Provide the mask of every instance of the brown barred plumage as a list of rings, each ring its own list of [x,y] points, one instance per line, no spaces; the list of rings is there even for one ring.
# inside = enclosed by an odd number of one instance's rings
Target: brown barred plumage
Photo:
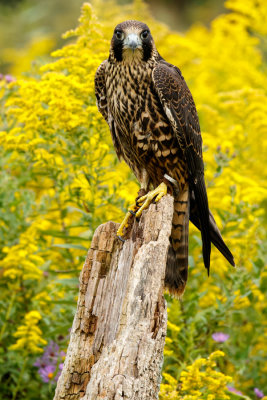
[[[179,69],[165,61],[158,53],[148,27],[143,23],[136,21],[126,21],[116,26],[111,43],[109,58],[100,65],[95,75],[95,91],[99,110],[109,125],[117,155],[125,160],[132,170],[141,184],[141,189],[147,192],[151,188],[156,188],[162,181],[168,185],[168,189],[174,196],[174,212],[165,282],[171,293],[182,295],[186,284],[188,271],[188,229],[189,219],[201,230],[203,245],[204,264],[209,272],[211,240],[233,266],[234,264],[233,256],[223,241],[209,208],[204,177],[204,168],[202,156],[202,141],[197,113],[192,96]],[[166,174],[178,182],[178,188],[174,188],[170,181],[165,179]]]

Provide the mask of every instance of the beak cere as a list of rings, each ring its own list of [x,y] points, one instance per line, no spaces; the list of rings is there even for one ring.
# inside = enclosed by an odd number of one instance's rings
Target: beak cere
[[[136,48],[141,47],[141,41],[138,35],[134,33],[132,33],[128,35],[124,41],[124,48],[128,48],[134,51]]]

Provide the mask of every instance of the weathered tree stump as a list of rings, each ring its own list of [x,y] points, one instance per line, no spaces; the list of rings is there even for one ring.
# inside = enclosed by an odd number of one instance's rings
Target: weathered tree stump
[[[167,194],[159,203],[150,205],[149,209],[145,211],[139,222],[135,219],[125,242],[120,242],[116,236],[118,224],[111,222],[99,226],[95,232],[80,278],[80,289],[77,310],[74,320],[64,367],[58,382],[54,399],[113,400],[131,399],[136,400],[153,400],[158,398],[167,320],[166,302],[163,296],[165,271],[173,211],[173,198]]]

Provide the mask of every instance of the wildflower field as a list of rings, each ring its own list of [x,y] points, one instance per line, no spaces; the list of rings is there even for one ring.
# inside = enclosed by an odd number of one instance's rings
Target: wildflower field
[[[267,274],[266,263],[267,187],[266,183],[267,129],[267,5],[265,0],[226,0],[225,13],[216,18],[209,27],[196,24],[183,34],[172,31],[165,25],[153,19],[146,5],[139,0],[123,6],[113,1],[94,0],[92,5],[84,3],[77,28],[66,33],[67,44],[52,54],[51,63],[36,62],[22,74],[0,75],[0,374],[0,399],[51,400],[64,360],[78,295],[78,278],[95,228],[104,221],[113,220],[119,222],[138,191],[138,184],[126,164],[117,162],[108,127],[97,110],[94,92],[94,76],[97,66],[107,57],[112,32],[116,24],[126,19],[137,19],[148,23],[161,56],[181,69],[194,97],[199,115],[204,145],[204,157],[210,206],[225,240],[235,257],[237,268],[232,268],[216,249],[212,248],[211,277],[207,278],[202,259],[200,233],[190,225],[190,268],[187,289],[181,302],[166,295],[168,303],[168,325],[160,400],[186,400],[257,399],[267,397]]]

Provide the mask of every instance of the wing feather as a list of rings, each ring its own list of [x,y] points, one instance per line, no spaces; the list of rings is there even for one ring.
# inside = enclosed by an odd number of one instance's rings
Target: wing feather
[[[108,123],[108,111],[107,98],[106,87],[105,74],[105,70],[107,62],[107,60],[106,60],[101,63],[96,72],[95,77],[95,93],[97,102],[97,106],[99,111]]]
[[[167,117],[168,118],[175,133],[186,160],[189,176],[189,184],[194,193],[198,209],[203,246],[203,257],[205,266],[209,274],[211,243],[209,229],[209,212],[208,201],[204,177],[204,165],[202,155],[202,140],[197,112],[192,95],[184,80],[179,69],[163,60],[161,60],[154,69],[152,76],[155,88]]]
[[[117,130],[118,130],[115,124],[114,120],[109,112],[108,107],[107,95],[106,88],[106,77],[105,72],[108,61],[107,59],[101,63],[96,72],[95,77],[95,94],[97,102],[97,106],[99,111],[107,122],[109,126],[113,142],[118,158],[120,159],[122,155],[121,147],[118,140],[117,135],[118,135]]]

